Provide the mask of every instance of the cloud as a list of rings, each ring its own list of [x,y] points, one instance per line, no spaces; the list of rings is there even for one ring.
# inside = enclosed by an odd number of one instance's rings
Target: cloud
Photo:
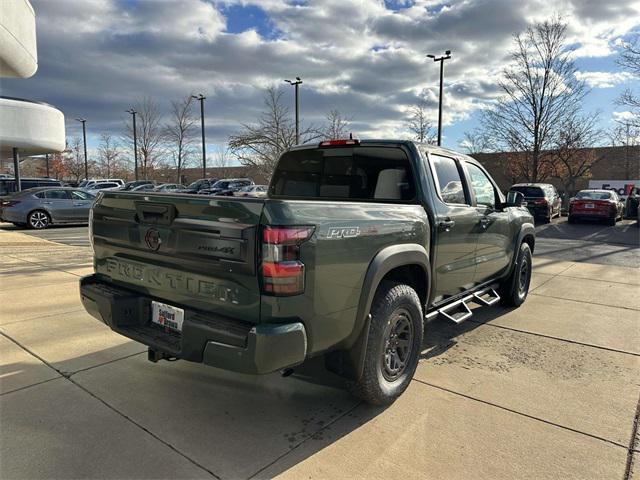
[[[640,14],[636,0],[619,0],[607,4],[594,0],[467,0],[455,2],[424,0],[385,2],[381,0],[326,0],[319,2],[284,0],[182,0],[178,1],[70,0],[32,0],[36,14],[40,66],[36,76],[25,80],[2,79],[3,94],[46,101],[62,109],[68,120],[68,136],[79,133],[74,117],[87,117],[90,136],[106,131],[118,135],[129,118],[124,110],[145,96],[152,96],[166,112],[171,101],[193,92],[206,94],[207,140],[222,143],[240,124],[253,121],[262,108],[262,93],[265,86],[276,83],[288,89],[284,99],[293,105],[293,90],[281,83],[283,79],[298,75],[305,81],[301,87],[301,111],[304,122],[319,124],[331,108],[339,108],[362,136],[405,135],[406,111],[424,95],[432,118],[436,118],[439,66],[424,55],[453,49],[452,59],[445,64],[444,120],[447,125],[470,118],[473,113],[489,104],[500,93],[496,82],[512,47],[512,34],[558,11],[569,24],[569,36],[575,58],[609,55],[616,47],[616,40],[638,28]],[[584,70],[577,74],[595,88],[605,88],[627,80],[622,73]],[[268,28],[258,25],[233,32],[227,27],[231,22],[225,15],[241,15],[247,6],[260,8],[255,21],[268,23]],[[268,38],[259,34],[268,30]]]
[[[576,78],[585,82],[590,88],[612,88],[619,84],[624,83],[631,80],[634,77],[628,72],[615,72],[593,71],[585,71],[583,72],[579,71],[575,73]]]

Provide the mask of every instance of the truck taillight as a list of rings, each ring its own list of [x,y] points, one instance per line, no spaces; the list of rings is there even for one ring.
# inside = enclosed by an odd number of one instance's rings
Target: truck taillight
[[[302,226],[280,227],[265,226],[262,231],[262,261],[261,265],[262,287],[263,293],[276,296],[289,296],[304,293],[304,278],[305,272],[304,265],[300,259],[300,245],[311,237],[316,227],[310,226]]]

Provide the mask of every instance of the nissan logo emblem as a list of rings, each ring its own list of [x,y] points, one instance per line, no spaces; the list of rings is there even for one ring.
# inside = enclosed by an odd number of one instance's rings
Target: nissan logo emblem
[[[144,237],[146,246],[151,250],[156,251],[158,250],[162,242],[159,233],[155,228],[150,228],[152,229],[148,229]]]

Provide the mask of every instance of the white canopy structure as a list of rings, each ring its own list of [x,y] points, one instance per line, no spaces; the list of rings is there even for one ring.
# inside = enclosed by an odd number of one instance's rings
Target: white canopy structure
[[[19,155],[33,155],[62,152],[65,148],[65,122],[63,113],[50,105],[28,100],[0,96],[0,158],[13,157],[15,175],[19,190]],[[35,13],[28,0],[2,0],[2,15],[0,15],[0,77],[28,78],[35,74],[37,67],[36,28]]]

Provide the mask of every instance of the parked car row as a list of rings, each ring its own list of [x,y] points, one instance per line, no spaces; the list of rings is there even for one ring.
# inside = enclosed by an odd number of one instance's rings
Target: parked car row
[[[625,209],[625,203],[614,190],[594,189],[586,189],[580,191],[569,200],[568,213],[568,223],[575,223],[581,219],[604,220],[611,225],[615,225],[617,221],[624,219]],[[535,219],[548,223],[552,218],[561,216],[563,196],[559,194],[553,184],[535,183],[514,184],[509,190],[519,192],[523,195],[528,209]]]
[[[77,188],[65,187],[61,181],[51,179],[31,178],[21,178],[22,191],[16,192],[15,180],[11,178],[0,178],[0,221],[10,222],[20,227],[27,227],[35,229],[44,229],[53,224],[76,223],[84,223],[88,221],[89,211],[99,192],[112,190],[138,192],[189,193],[203,195],[254,197],[266,197],[267,185],[254,185],[250,179],[199,180],[187,186],[175,183],[165,183],[159,184],[150,180],[141,180],[126,182],[120,179],[95,179],[82,181]]]

